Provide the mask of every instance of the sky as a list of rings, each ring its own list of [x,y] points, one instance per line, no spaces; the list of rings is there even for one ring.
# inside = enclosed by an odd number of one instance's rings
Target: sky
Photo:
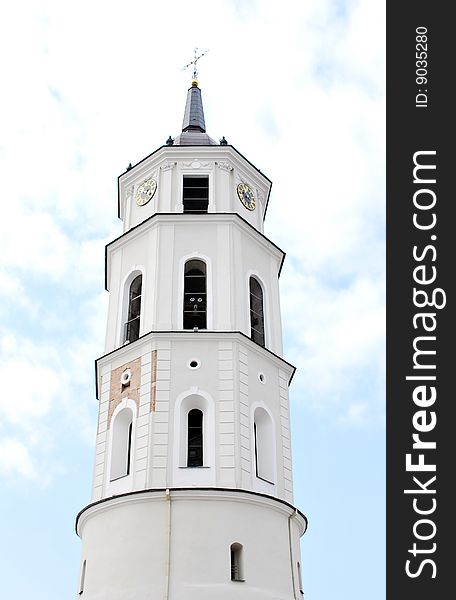
[[[209,51],[198,66],[208,134],[216,140],[223,136],[273,181],[264,233],[287,253],[280,281],[285,358],[298,368],[290,389],[292,418],[295,503],[309,518],[309,529],[301,540],[305,600],[379,600],[385,596],[384,549],[384,448],[385,426],[384,386],[385,204],[385,4],[374,0],[193,1],[189,2],[19,0],[4,5],[0,25],[0,54],[3,58],[0,103],[0,166],[2,177],[0,233],[0,555],[3,597],[13,600],[62,600],[76,596],[80,543],[74,531],[75,516],[90,500],[97,413],[93,360],[103,353],[108,295],[104,290],[104,245],[122,233],[117,214],[117,175],[179,133],[191,74],[181,68],[192,59],[194,46]]]

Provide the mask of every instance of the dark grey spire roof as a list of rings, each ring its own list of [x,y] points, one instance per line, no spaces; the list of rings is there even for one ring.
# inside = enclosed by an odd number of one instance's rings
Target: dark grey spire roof
[[[188,91],[182,128],[183,133],[191,130],[205,133],[206,130],[205,125],[204,114],[201,95],[201,91],[195,79],[191,87]]]
[[[206,134],[205,122],[202,102],[201,91],[195,78],[192,82],[192,86],[188,91],[181,134],[174,139],[174,145],[216,145],[216,142]]]

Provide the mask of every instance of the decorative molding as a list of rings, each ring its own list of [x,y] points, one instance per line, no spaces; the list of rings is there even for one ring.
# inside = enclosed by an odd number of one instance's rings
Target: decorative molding
[[[223,162],[215,162],[215,163],[219,169],[229,172],[233,170],[234,168],[229,162],[225,161]]]
[[[191,161],[184,161],[181,165],[185,168],[200,169],[201,167],[206,168],[207,168],[211,166],[211,162],[202,162],[198,159],[195,159]]]
[[[126,190],[126,198],[127,200],[132,198],[133,197],[134,189],[134,185],[130,185],[132,186],[128,186]]]
[[[166,171],[174,168],[177,164],[176,160],[172,162],[166,161],[160,166],[160,168],[162,171]]]
[[[153,350],[151,354],[151,375],[150,406],[150,412],[155,412],[156,408],[156,401],[157,369],[157,350]]]

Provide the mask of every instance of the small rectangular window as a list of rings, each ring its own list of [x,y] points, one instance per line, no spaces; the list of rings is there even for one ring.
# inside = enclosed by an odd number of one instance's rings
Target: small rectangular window
[[[193,214],[208,213],[209,189],[209,179],[207,176],[203,177],[192,177],[184,176],[183,181],[183,201],[184,213]]]
[[[241,544],[237,543],[233,543],[230,548],[231,570],[231,581],[245,582],[244,577],[242,559],[242,552],[243,548]]]

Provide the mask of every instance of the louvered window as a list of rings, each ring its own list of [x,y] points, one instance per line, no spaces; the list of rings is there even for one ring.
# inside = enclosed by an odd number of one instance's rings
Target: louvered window
[[[194,467],[203,466],[203,412],[198,409],[191,409],[188,414],[188,426],[187,465],[189,467]]]
[[[231,581],[244,581],[243,567],[242,560],[242,552],[243,548],[241,544],[237,543],[233,543],[230,548],[230,563]]]
[[[206,213],[208,212],[209,190],[209,177],[183,177],[183,201],[184,213],[197,214]]]
[[[206,329],[206,312],[207,306],[206,283],[206,266],[204,262],[199,260],[190,260],[185,264],[184,279],[184,296],[183,319],[183,329],[193,329],[196,327],[200,329]]]
[[[251,339],[258,344],[265,347],[264,323],[263,302],[263,291],[258,281],[252,276],[249,283],[250,293],[250,313],[251,335]]]
[[[128,316],[127,321],[125,324],[125,342],[133,342],[139,338],[140,326],[141,303],[142,281],[142,275],[138,275],[131,283],[129,293]]]

